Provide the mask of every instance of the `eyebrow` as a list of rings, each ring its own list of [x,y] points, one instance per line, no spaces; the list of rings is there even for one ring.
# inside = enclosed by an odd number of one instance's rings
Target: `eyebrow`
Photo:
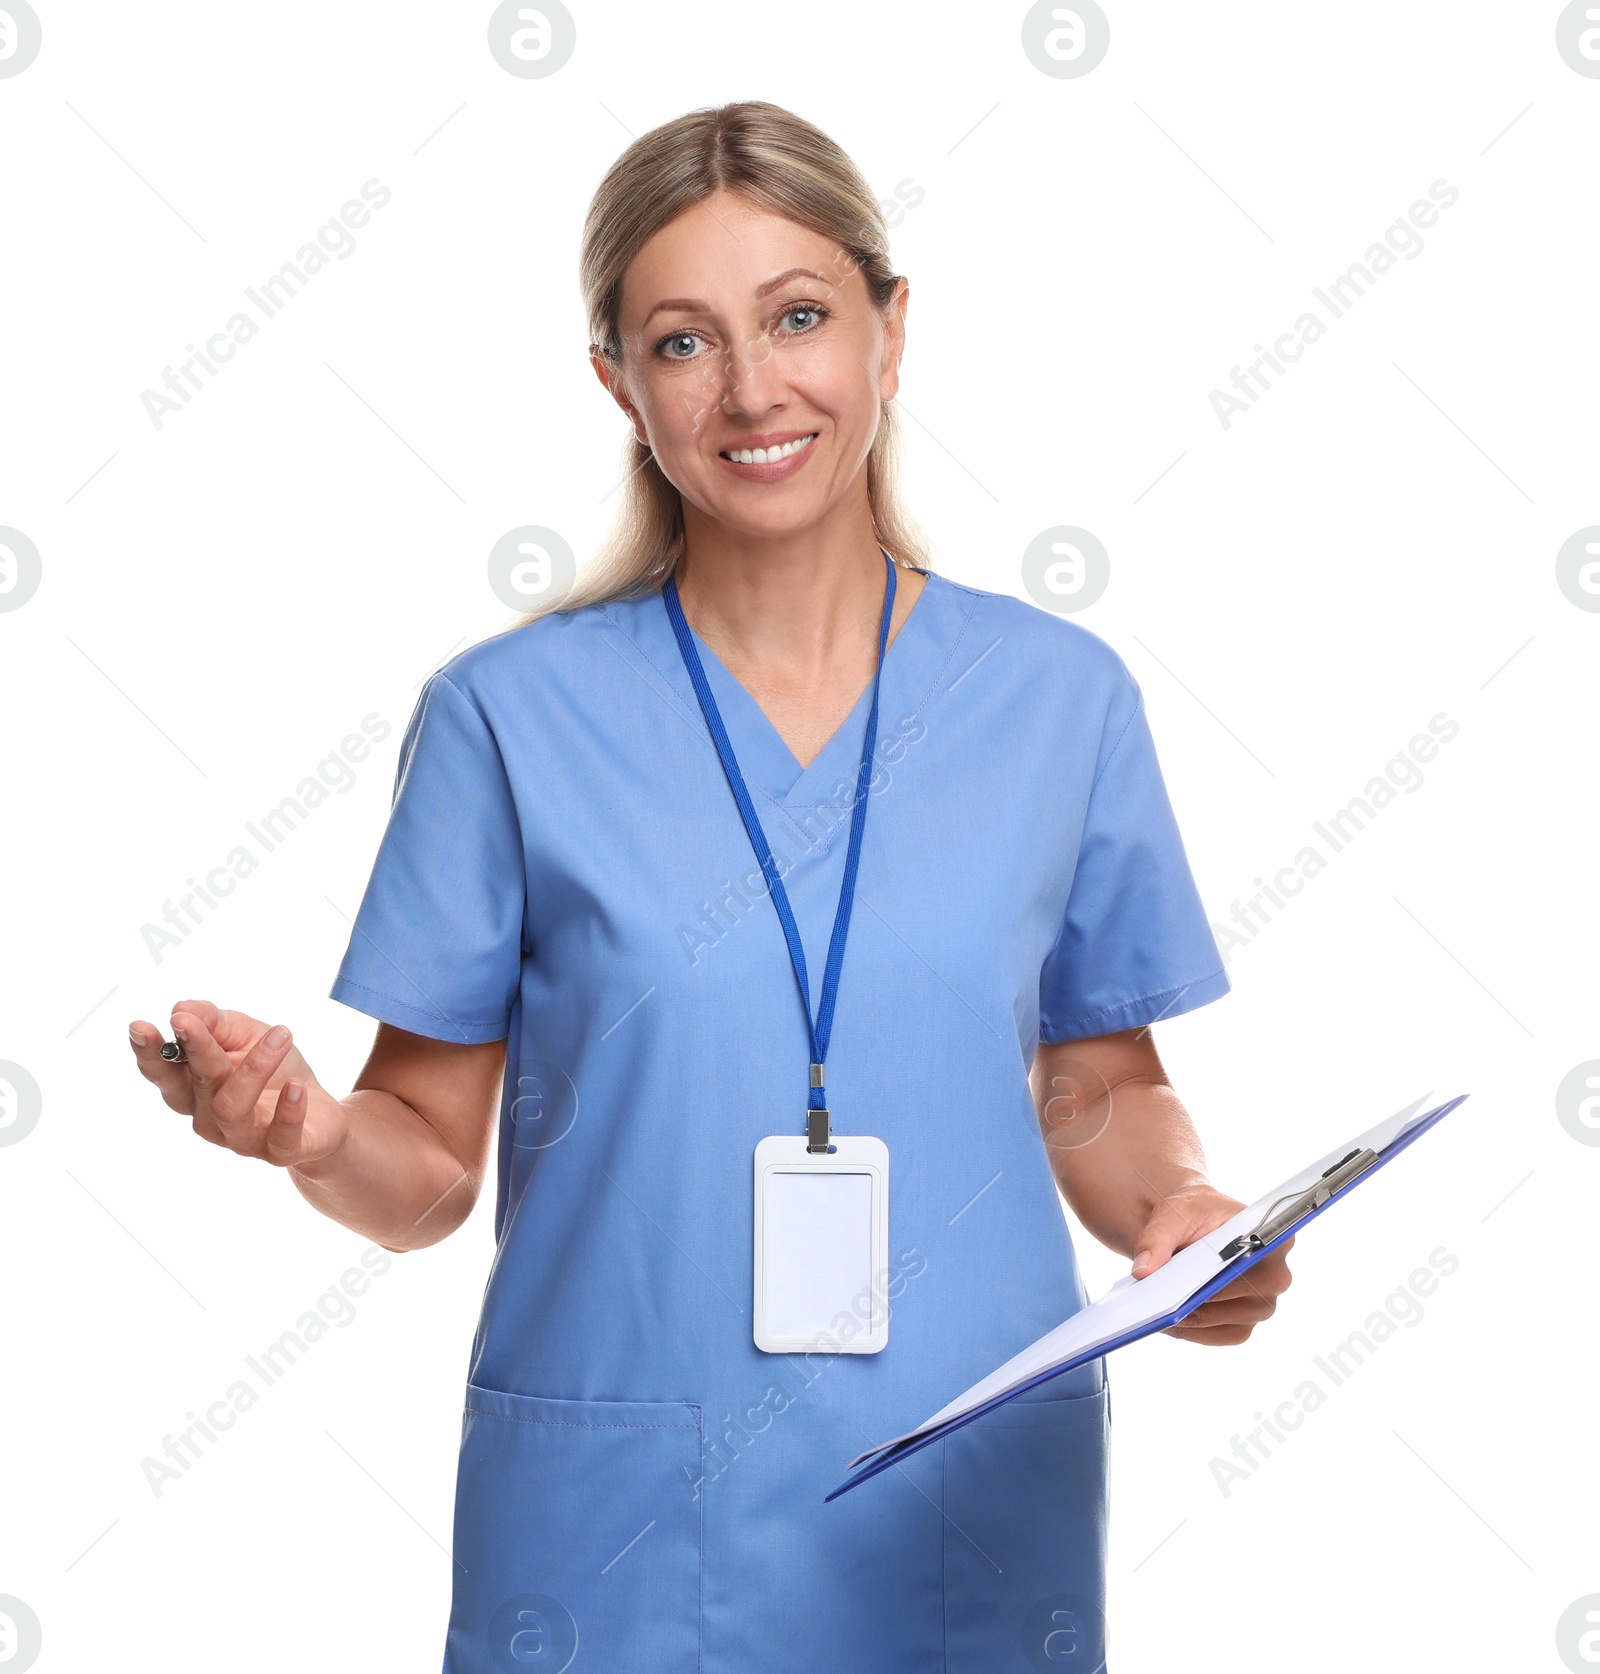
[[[825,285],[829,283],[825,275],[802,267],[794,267],[766,281],[757,288],[754,294],[759,299],[779,289],[795,278],[800,277],[816,280]],[[702,300],[691,298],[668,298],[657,302],[645,316],[641,326],[645,325],[658,312],[666,310],[678,310],[688,312],[709,311],[709,305]]]

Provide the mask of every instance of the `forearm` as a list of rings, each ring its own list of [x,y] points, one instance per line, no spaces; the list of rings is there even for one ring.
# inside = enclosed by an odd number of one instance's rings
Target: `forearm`
[[[1159,1205],[1207,1181],[1203,1151],[1193,1123],[1172,1086],[1163,1078],[1134,1077],[1114,1081],[1074,1126],[1085,1142],[1072,1144],[1054,1140],[1048,1120],[1044,1129],[1055,1175],[1069,1206],[1088,1230],[1109,1247],[1129,1257],[1136,1253],[1138,1236]]]
[[[1102,1036],[1039,1046],[1031,1071],[1034,1097],[1054,1175],[1072,1210],[1097,1239],[1133,1260],[1132,1276],[1145,1279],[1179,1250],[1226,1222],[1243,1205],[1209,1184],[1199,1135],[1161,1066],[1147,1026]],[[1215,1345],[1246,1341],[1256,1323],[1269,1316],[1290,1280],[1285,1257],[1292,1238],[1246,1275],[1167,1329],[1172,1336]]]
[[[464,1221],[472,1209],[480,1183],[448,1148],[436,1130],[398,1096],[375,1088],[356,1090],[340,1101],[349,1121],[345,1137],[337,1150],[313,1163],[292,1166],[288,1171],[301,1194],[322,1213],[388,1249],[400,1252],[425,1247],[443,1239]]]

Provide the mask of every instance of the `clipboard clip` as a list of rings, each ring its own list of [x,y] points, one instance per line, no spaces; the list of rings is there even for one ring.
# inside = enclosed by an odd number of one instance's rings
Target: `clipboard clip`
[[[1235,1237],[1218,1252],[1220,1259],[1227,1263],[1241,1255],[1262,1249],[1280,1235],[1321,1207],[1337,1192],[1377,1162],[1380,1154],[1368,1146],[1352,1151],[1328,1168],[1309,1189],[1278,1200],[1270,1208],[1255,1229]]]

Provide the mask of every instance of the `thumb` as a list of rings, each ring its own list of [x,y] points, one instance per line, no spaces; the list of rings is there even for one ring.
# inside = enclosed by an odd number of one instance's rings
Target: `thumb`
[[[280,1089],[272,1120],[265,1132],[264,1149],[266,1160],[281,1166],[289,1166],[299,1160],[305,1145],[305,1124],[309,1102],[305,1083],[291,1078]]]
[[[1143,1278],[1165,1264],[1186,1240],[1190,1230],[1189,1222],[1170,1205],[1161,1204],[1152,1214],[1138,1236],[1132,1270],[1134,1278]]]

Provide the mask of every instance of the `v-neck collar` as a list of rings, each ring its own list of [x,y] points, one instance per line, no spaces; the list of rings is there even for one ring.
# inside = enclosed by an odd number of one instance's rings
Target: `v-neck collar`
[[[761,756],[761,766],[746,763],[745,751],[736,741],[735,750],[748,782],[754,776],[781,802],[794,802],[797,790],[815,775],[828,781],[840,752],[847,752],[849,761],[836,764],[853,782],[859,769],[874,681],[870,677],[849,712],[807,766],[803,766],[757,699],[737,678],[691,625],[689,629],[726,725],[730,705],[744,710],[746,725],[741,731],[760,743],[751,754]],[[910,631],[927,589],[925,585],[885,649],[883,674],[886,678],[895,647]],[[880,733],[882,729],[882,707],[880,695]]]
[[[803,769],[763,709],[696,633],[695,644],[750,790],[791,813],[838,802],[841,787],[847,797],[853,791],[871,700],[870,681],[852,710],[809,765]],[[923,710],[950,666],[979,595],[930,571],[924,571],[925,586],[885,652],[880,684],[879,748],[899,731],[902,718]],[[672,629],[663,595],[658,590],[634,599],[609,603],[600,607],[652,673],[651,685],[667,687],[708,749],[714,748]]]
[[[867,712],[870,707],[872,686],[870,679],[847,717],[827,740],[807,768],[803,767],[758,701],[691,626],[692,637],[747,782],[759,784],[777,801],[788,802],[806,779],[847,746],[852,776],[859,765]],[[888,674],[888,656],[886,652],[883,673]],[[910,624],[909,615],[896,641]]]

